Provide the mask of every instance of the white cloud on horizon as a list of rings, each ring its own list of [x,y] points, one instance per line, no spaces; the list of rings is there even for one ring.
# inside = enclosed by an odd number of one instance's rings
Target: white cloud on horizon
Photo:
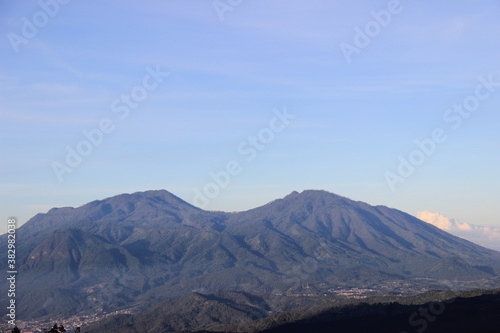
[[[494,226],[483,226],[460,222],[456,219],[450,218],[440,213],[425,211],[418,211],[416,217],[423,221],[433,225],[456,236],[469,240],[482,246],[500,251],[500,227]]]

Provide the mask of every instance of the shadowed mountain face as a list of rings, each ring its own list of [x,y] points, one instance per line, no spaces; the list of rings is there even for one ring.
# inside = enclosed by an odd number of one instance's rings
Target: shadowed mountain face
[[[239,213],[207,212],[192,206],[166,191],[148,191],[134,194],[125,194],[73,208],[55,208],[44,214],[38,214],[18,230],[19,285],[24,285],[17,298],[19,317],[25,320],[51,315],[91,314],[129,308],[142,308],[168,298],[182,297],[193,291],[238,290],[262,294],[320,294],[336,288],[370,288],[386,292],[412,292],[411,286],[427,287],[463,283],[469,286],[493,287],[498,284],[500,272],[500,254],[451,235],[400,211],[381,206],[375,207],[323,191],[296,192],[258,208]]]
[[[297,320],[284,319],[289,322],[281,325],[273,325],[272,320],[266,320],[270,323],[260,323],[261,327],[267,326],[278,326],[258,331],[264,333],[296,333],[309,332],[322,333],[339,332],[362,333],[366,332],[375,333],[427,332],[432,333],[452,332],[457,333],[491,333],[500,332],[500,316],[498,316],[498,310],[500,306],[500,290],[493,290],[480,295],[469,294],[468,292],[458,293],[452,298],[439,301],[435,299],[430,302],[415,305],[411,304],[388,303],[384,304],[364,304],[353,306],[338,307],[322,311],[314,315],[305,316]],[[395,301],[408,301],[403,298]]]

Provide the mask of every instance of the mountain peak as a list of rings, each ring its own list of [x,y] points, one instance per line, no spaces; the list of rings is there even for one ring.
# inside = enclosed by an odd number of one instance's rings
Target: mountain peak
[[[333,197],[347,199],[347,198],[342,196],[325,190],[307,189],[308,190],[304,190],[301,192],[293,191],[289,196],[297,196],[309,198],[328,197]]]
[[[189,205],[188,203],[171,193],[163,189],[159,190],[152,190],[121,194],[100,200],[96,200],[88,204],[81,206],[82,207],[95,203],[106,202],[112,204],[121,204],[132,201],[137,202],[141,200],[147,199],[152,200],[158,202],[162,202],[174,205],[179,204],[185,205]]]
[[[279,202],[288,206],[289,207],[295,207],[297,208],[306,205],[310,211],[313,208],[327,207],[331,207],[339,205],[351,205],[355,203],[355,202],[348,198],[323,190],[305,190],[299,193],[295,191],[286,196],[282,199],[277,200],[274,202]]]
[[[127,220],[132,221],[139,221],[153,225],[154,224],[172,220],[179,222],[181,213],[200,209],[195,207],[169,192],[165,190],[150,190],[141,192],[127,193],[114,196],[99,200],[95,200],[76,208],[70,207],[54,208],[45,214],[39,214],[34,217],[25,224],[25,228],[33,232],[42,231],[46,231],[70,226],[68,222],[75,227],[80,224],[98,221],[113,221],[118,222]]]

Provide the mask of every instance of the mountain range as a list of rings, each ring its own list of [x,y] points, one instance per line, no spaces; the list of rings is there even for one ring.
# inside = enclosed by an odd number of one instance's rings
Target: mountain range
[[[437,288],[500,288],[500,253],[451,235],[404,212],[383,206],[373,206],[324,191],[311,190],[292,193],[285,197],[248,211],[233,213],[206,211],[193,206],[165,190],[125,194],[92,202],[77,208],[54,208],[44,214],[38,214],[17,230],[18,291],[17,313],[20,320],[64,318],[76,315],[88,318],[99,314],[142,311],[168,300],[225,291],[249,293],[264,298],[271,312],[280,298],[328,295],[345,295],[354,290],[357,296],[364,294],[410,294]],[[255,307],[250,300],[241,303],[248,307]],[[4,245],[7,238],[4,234],[0,239]],[[2,305],[8,300],[0,295]],[[7,270],[3,261],[0,268]]]

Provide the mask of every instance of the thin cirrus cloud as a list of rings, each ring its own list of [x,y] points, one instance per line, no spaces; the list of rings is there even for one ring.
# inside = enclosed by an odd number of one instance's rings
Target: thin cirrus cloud
[[[486,247],[491,248],[496,250],[500,250],[500,227],[492,226],[485,226],[475,225],[459,221],[439,213],[427,211],[418,211],[416,217],[445,231],[460,237],[471,241]]]

